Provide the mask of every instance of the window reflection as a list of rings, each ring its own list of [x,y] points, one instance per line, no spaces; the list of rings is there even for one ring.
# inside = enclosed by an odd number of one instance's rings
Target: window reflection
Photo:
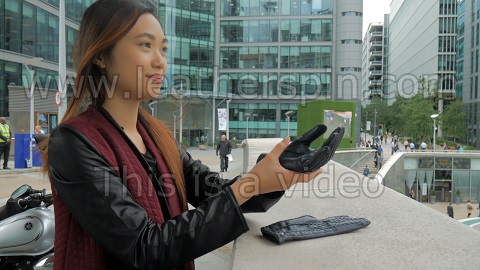
[[[278,60],[277,62],[278,51],[277,47],[266,47],[251,46],[247,47],[236,47],[220,48],[220,63],[221,67],[226,68],[278,68]]]
[[[295,137],[297,127],[296,118],[296,114],[292,114],[289,125],[287,125],[287,120],[285,116],[285,112],[290,111],[297,111],[297,104],[291,104],[283,103],[279,104],[271,103],[235,103],[231,102],[229,110],[229,125],[230,137],[231,139],[242,140],[246,138],[247,126],[248,121],[248,138],[270,138],[279,137],[276,133],[277,127],[277,115],[280,115],[280,132],[282,137],[287,135],[287,128],[289,127],[291,136]]]
[[[221,16],[274,16],[279,14],[284,15],[312,15],[333,14],[333,0],[298,0],[294,1],[290,0],[245,0],[221,0],[220,6]]]
[[[333,14],[333,0],[298,0],[294,1],[288,0],[281,0],[282,8],[282,15],[304,15]]]
[[[332,19],[308,19],[304,20],[283,20],[281,26],[281,41],[285,42],[310,41],[331,41],[333,36],[333,28]]]
[[[308,96],[308,98],[327,97],[331,96],[331,73],[281,73],[280,76],[276,73],[222,73],[219,78],[219,90],[239,96],[248,99],[260,99],[277,98],[280,96],[298,97],[303,96]]]
[[[249,21],[227,21],[221,23],[221,42],[278,42],[278,20],[251,20]]]
[[[332,63],[332,51],[331,46],[316,46],[306,47],[292,46],[290,47],[281,47],[280,63],[280,67],[283,68],[331,68]]]

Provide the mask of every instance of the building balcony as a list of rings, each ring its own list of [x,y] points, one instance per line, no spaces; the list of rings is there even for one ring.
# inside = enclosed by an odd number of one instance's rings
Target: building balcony
[[[371,64],[370,69],[376,68],[374,67],[376,66],[380,66],[382,65],[382,61],[370,61],[370,66]]]
[[[383,56],[382,52],[374,51],[376,52],[371,52],[369,55],[369,60],[372,61],[380,61],[382,60],[382,56]]]
[[[371,46],[369,49],[370,52],[375,51],[382,51],[383,47],[384,46],[376,45],[375,46]]]
[[[382,46],[383,44],[383,42],[381,41],[376,40],[369,43],[371,44],[369,45],[374,46]]]
[[[369,83],[369,88],[371,89],[373,87],[381,87],[382,85],[382,80],[370,80]]]
[[[373,70],[368,73],[371,75],[382,75],[383,74],[382,70]]]

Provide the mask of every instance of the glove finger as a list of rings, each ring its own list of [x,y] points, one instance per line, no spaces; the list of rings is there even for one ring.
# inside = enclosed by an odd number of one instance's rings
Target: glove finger
[[[328,138],[322,145],[322,147],[324,146],[328,146],[332,145],[333,142],[334,144],[336,137],[337,139],[339,135],[340,137],[340,141],[341,141],[345,132],[345,127],[339,127],[332,131],[332,132]]]
[[[327,127],[325,125],[321,124],[314,127],[305,133],[300,137],[293,142],[295,142],[305,144],[309,146],[310,146],[310,144],[322,135],[327,131]]]
[[[363,228],[367,227],[370,223],[371,222],[367,219],[363,218],[347,218],[349,219],[340,220],[337,222],[329,222],[335,230],[337,234],[345,233],[354,231]]]
[[[322,147],[328,147],[329,151],[328,152],[328,156],[326,157],[327,161],[331,159],[335,153],[335,152],[339,145],[343,137],[345,129],[343,128],[345,127],[339,127],[330,135],[328,140],[326,141]]]

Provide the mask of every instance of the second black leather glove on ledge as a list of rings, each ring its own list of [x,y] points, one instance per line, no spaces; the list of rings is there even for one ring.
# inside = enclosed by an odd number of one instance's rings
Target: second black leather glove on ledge
[[[277,222],[261,228],[261,231],[264,236],[271,241],[279,245],[289,241],[302,240],[331,236],[351,232],[365,227],[369,225],[370,221],[364,218],[352,218],[348,216],[335,216],[319,220],[312,216],[307,215],[296,218]]]
[[[345,129],[344,127],[339,127],[334,130],[320,148],[311,150],[310,145],[327,131],[327,127],[322,124],[316,126],[289,144],[279,157],[280,164],[285,168],[292,171],[303,173],[313,172],[327,163],[333,156],[344,135]]]

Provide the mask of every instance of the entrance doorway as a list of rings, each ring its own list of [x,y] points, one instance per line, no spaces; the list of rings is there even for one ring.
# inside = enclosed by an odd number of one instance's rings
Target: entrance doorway
[[[436,193],[436,201],[441,202],[452,202],[452,181],[450,180],[445,180],[441,179],[443,180],[435,180],[434,185],[434,186]]]

